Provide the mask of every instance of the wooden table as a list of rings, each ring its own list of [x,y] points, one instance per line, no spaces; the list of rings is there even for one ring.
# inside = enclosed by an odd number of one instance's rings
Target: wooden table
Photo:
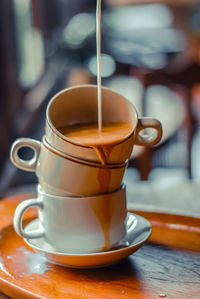
[[[4,200],[0,202],[1,221],[0,226],[0,291],[5,294],[13,298],[21,299],[26,298],[91,298],[121,299],[132,298],[136,299],[161,298],[179,299],[200,298],[200,218],[178,216],[169,214],[148,212],[137,212],[141,215],[147,218],[152,224],[153,232],[149,242],[139,249],[135,254],[115,265],[105,268],[89,270],[68,269],[60,266],[50,264],[43,260],[26,245],[22,238],[18,237],[13,229],[12,222],[13,215],[16,205],[23,199],[29,197],[29,195],[19,195]],[[29,219],[35,216],[35,211],[27,212],[25,217]]]

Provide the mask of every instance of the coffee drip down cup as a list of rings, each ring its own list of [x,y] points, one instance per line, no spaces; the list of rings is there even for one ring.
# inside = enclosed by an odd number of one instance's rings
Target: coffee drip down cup
[[[14,227],[17,233],[25,239],[44,238],[55,250],[60,252],[79,253],[99,252],[109,249],[120,241],[125,236],[126,206],[126,188],[124,184],[117,190],[113,192],[101,195],[92,196],[88,197],[58,196],[46,193],[39,184],[37,190],[37,197],[23,200],[17,207],[14,217]],[[37,230],[32,231],[28,231],[23,226],[23,215],[28,209],[36,206],[38,210],[38,218],[34,219],[39,223]]]

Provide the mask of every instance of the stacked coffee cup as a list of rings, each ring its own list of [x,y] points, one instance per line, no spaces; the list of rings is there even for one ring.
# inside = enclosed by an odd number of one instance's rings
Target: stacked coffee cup
[[[41,142],[27,138],[21,138],[15,141],[11,149],[11,159],[14,165],[26,171],[35,171],[38,178],[37,198],[27,199],[20,203],[15,211],[14,222],[15,229],[18,234],[27,239],[43,237],[55,250],[63,252],[82,253],[98,252],[110,249],[120,241],[126,234],[125,225],[127,212],[126,207],[126,188],[123,179],[128,160],[132,152],[134,144],[145,145],[151,145],[157,143],[162,135],[162,129],[159,121],[148,118],[138,118],[137,113],[133,105],[121,95],[107,88],[102,87],[102,114],[103,122],[121,122],[129,123],[131,128],[128,136],[115,145],[107,156],[106,165],[101,163],[97,152],[94,148],[68,138],[61,133],[60,128],[67,127],[77,124],[97,123],[97,85],[84,85],[66,89],[55,95],[47,106],[45,135]],[[22,220],[24,212],[33,205],[39,208],[38,227],[36,231],[26,231],[22,226]],[[34,150],[34,155],[32,159],[27,161],[20,159],[18,152],[21,147],[28,147]],[[156,132],[155,136],[142,135],[141,131],[147,128],[153,128]]]

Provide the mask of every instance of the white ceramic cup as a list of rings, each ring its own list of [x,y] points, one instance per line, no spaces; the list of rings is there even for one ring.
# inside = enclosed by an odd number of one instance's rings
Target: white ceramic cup
[[[54,96],[48,105],[46,113],[46,139],[51,146],[64,153],[88,161],[100,162],[97,154],[94,148],[90,147],[66,137],[59,131],[59,128],[76,124],[97,123],[97,85],[82,85],[73,87],[63,90]],[[153,145],[159,142],[162,136],[162,128],[160,123],[158,120],[150,118],[139,118],[136,110],[132,103],[116,92],[106,87],[102,87],[102,122],[124,122],[132,125],[129,134],[120,142],[114,146],[106,162],[112,164],[124,163],[130,156],[132,152],[134,144],[139,145],[148,146]],[[153,128],[155,132],[150,133],[143,135],[140,132],[147,128]]]
[[[65,155],[49,145],[44,137],[42,143],[35,140],[27,138],[19,138],[12,144],[10,155],[11,160],[15,166],[23,170],[30,171],[35,171],[40,183],[45,191],[51,193],[59,195],[90,196],[115,191],[121,186],[127,163],[104,166],[98,163],[87,162],[82,160]],[[19,156],[19,150],[24,147],[29,147],[33,149],[34,155],[32,159],[28,160],[22,160]]]
[[[17,206],[14,216],[14,227],[17,233],[25,239],[38,238],[42,237],[58,251],[73,253],[86,253],[103,251],[109,249],[121,240],[125,234],[126,202],[126,195],[125,184],[120,189],[114,192],[90,197],[64,197],[52,195],[45,193],[39,185],[37,198],[26,199]],[[37,207],[39,211],[38,226],[38,231],[27,231],[23,227],[23,216],[26,210],[32,207]]]

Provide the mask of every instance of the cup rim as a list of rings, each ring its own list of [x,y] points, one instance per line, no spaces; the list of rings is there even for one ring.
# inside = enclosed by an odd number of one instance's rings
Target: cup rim
[[[49,102],[46,109],[46,118],[47,124],[50,128],[56,135],[59,138],[70,143],[71,144],[81,147],[88,148],[92,148],[91,146],[85,145],[84,144],[77,141],[75,141],[65,136],[59,132],[50,119],[50,108],[53,101],[60,95],[70,90],[82,88],[93,88],[97,89],[97,85],[95,84],[84,84],[82,85],[78,85],[63,89],[59,92],[55,94],[51,100]],[[135,107],[127,98],[110,88],[103,86],[102,85],[102,89],[111,91],[112,92],[119,95],[124,98],[124,100],[128,102],[132,107],[136,116],[136,122],[131,131],[124,139],[114,145],[118,145],[122,143],[132,137],[132,135],[133,135],[138,123],[138,115],[137,111]]]
[[[98,168],[109,169],[118,169],[126,167],[128,163],[128,158],[124,163],[114,164],[108,164],[104,165],[100,163],[96,162],[93,162],[79,159],[76,157],[66,154],[62,153],[64,152],[59,151],[50,145],[46,139],[45,135],[42,140],[42,145],[48,150],[54,154],[63,158],[67,160],[69,160],[75,163],[81,164],[87,166]]]
[[[48,197],[54,198],[58,200],[75,199],[73,200],[80,199],[86,199],[99,198],[104,196],[107,195],[117,194],[118,192],[125,191],[126,189],[126,185],[123,181],[121,185],[118,189],[117,189],[113,191],[99,194],[88,196],[83,196],[65,195],[66,196],[62,195],[63,196],[48,193],[42,188],[41,184],[37,184],[37,186],[38,198],[40,195],[44,195]]]

